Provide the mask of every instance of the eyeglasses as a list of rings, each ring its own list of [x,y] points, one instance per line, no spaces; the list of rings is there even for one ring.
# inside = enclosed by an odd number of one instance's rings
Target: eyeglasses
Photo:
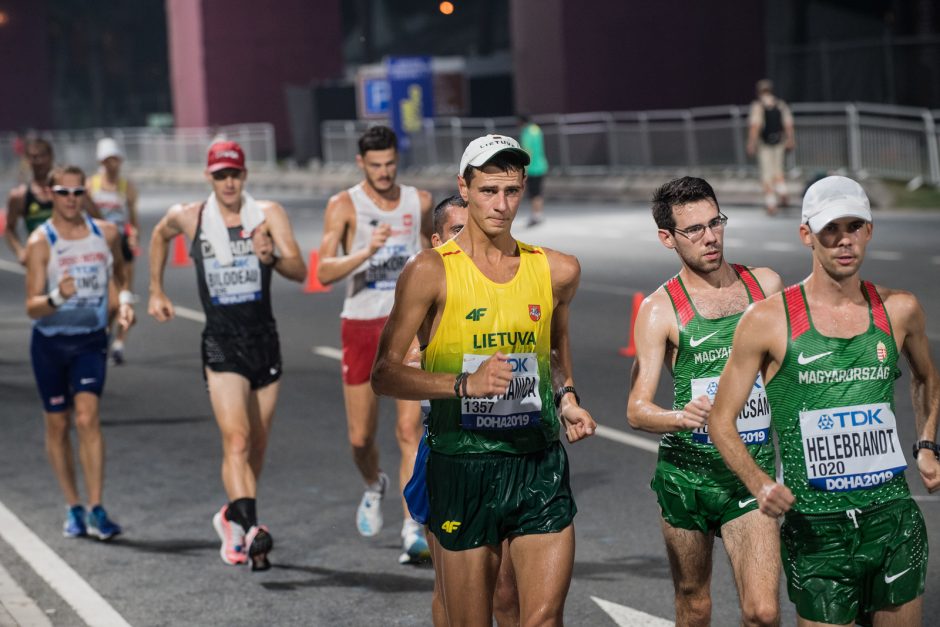
[[[693,225],[685,229],[681,229],[673,227],[672,231],[677,232],[687,237],[690,241],[695,242],[702,238],[704,235],[706,228],[710,229],[714,232],[719,232],[724,228],[728,221],[727,217],[719,212],[718,217],[714,218],[704,225],[702,224]]]
[[[216,181],[223,181],[229,178],[237,179],[240,178],[242,170],[232,168],[225,169],[219,170],[211,173],[212,178]]]
[[[65,197],[71,195],[78,197],[82,196],[85,192],[85,188],[83,186],[73,187],[68,187],[56,185],[52,187],[52,192],[57,195]]]

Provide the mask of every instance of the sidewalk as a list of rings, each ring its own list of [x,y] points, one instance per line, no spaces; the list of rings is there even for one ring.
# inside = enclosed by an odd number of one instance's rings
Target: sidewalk
[[[689,173],[678,171],[672,172],[658,172],[632,173],[621,176],[597,175],[550,175],[545,178],[544,191],[547,200],[609,202],[647,202],[657,187],[671,179]],[[287,190],[319,197],[327,197],[360,181],[363,176],[353,163],[348,165],[249,171],[251,190]],[[761,206],[763,202],[762,191],[758,180],[727,173],[721,174],[702,174],[712,184],[722,204]],[[138,186],[153,188],[161,185],[205,187],[204,173],[197,169],[157,169],[127,167],[127,174]],[[456,173],[441,168],[399,169],[397,180],[431,191],[435,198],[456,193]],[[801,180],[788,181],[791,203],[799,202],[805,184]]]

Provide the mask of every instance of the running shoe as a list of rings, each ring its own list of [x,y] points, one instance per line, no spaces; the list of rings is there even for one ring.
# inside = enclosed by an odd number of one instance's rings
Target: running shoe
[[[381,502],[389,484],[389,477],[383,472],[379,472],[379,491],[367,487],[358,508],[356,517],[357,529],[362,536],[369,537],[375,536],[381,531],[383,524],[383,518],[381,510]]]
[[[101,540],[108,540],[117,535],[122,533],[121,527],[117,524],[110,520],[104,508],[100,505],[96,505],[88,514],[86,519],[87,529],[89,534]]]
[[[84,506],[80,505],[76,505],[67,509],[67,517],[63,526],[63,535],[68,538],[83,537],[87,535],[87,530],[85,521],[86,515]]]
[[[112,348],[110,358],[111,364],[115,366],[119,366],[124,364],[125,362],[124,352],[123,348]]]
[[[265,525],[252,526],[245,537],[245,542],[248,547],[248,557],[250,560],[252,571],[262,571],[270,569],[271,565],[267,557],[268,553],[273,549],[273,539]]]
[[[245,531],[239,524],[226,518],[227,505],[224,505],[213,517],[213,525],[221,541],[220,555],[223,562],[230,565],[238,565],[246,563],[247,557],[245,550]]]
[[[411,519],[406,519],[403,524],[401,532],[403,552],[399,559],[400,563],[410,563],[414,564],[423,562],[430,559],[430,551],[424,533],[423,526]]]

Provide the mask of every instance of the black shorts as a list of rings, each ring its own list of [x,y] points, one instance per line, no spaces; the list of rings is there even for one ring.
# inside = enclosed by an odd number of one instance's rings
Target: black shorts
[[[544,176],[528,176],[526,180],[526,191],[527,195],[530,199],[542,196],[542,187]]]
[[[125,233],[121,233],[121,250],[124,262],[131,262],[134,260],[135,256],[133,251],[129,244],[129,236]]]
[[[259,389],[277,381],[282,373],[282,368],[278,334],[275,330],[256,334],[236,335],[213,335],[204,332],[202,338],[202,358],[205,377],[205,368],[218,372],[230,372],[238,374],[248,379],[252,390]]]

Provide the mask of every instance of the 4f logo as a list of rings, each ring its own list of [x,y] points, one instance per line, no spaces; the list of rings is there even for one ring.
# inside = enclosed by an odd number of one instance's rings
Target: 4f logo
[[[488,308],[477,308],[471,310],[465,317],[465,319],[474,321],[476,322],[483,318]]]
[[[535,322],[539,321],[541,317],[541,309],[539,304],[530,304],[528,307],[528,311],[530,319]]]
[[[462,522],[456,521],[445,521],[441,526],[442,530],[449,534],[454,533],[460,526]]]

